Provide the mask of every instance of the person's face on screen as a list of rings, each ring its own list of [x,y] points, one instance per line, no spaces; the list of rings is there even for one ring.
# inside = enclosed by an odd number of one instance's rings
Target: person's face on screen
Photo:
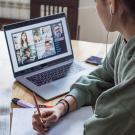
[[[47,41],[46,43],[45,41],[45,49],[47,50],[51,50],[52,48],[52,44],[51,43]]]
[[[31,51],[27,50],[25,52],[26,57],[29,58],[30,58],[30,52]]]
[[[20,57],[20,51],[18,49],[16,53],[18,57],[19,55]]]
[[[23,41],[24,43],[27,39],[27,37],[26,33],[22,33],[21,38]]]
[[[21,62],[21,57],[19,49],[16,53],[17,54],[17,58],[19,63]]]
[[[61,33],[60,27],[58,25],[54,27],[54,31],[56,35],[60,33]]]
[[[36,34],[34,36],[34,40],[36,43],[40,41],[40,36]]]

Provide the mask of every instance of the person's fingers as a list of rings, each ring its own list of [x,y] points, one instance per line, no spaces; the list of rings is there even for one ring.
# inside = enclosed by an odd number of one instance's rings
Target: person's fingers
[[[32,121],[33,129],[40,133],[44,134],[44,133],[48,132],[49,128],[47,125],[46,127],[42,124],[39,125],[36,121],[37,120],[34,120]]]
[[[33,127],[33,129],[39,133],[40,133],[40,131],[37,127]]]
[[[38,115],[37,111],[35,111],[32,117],[36,119],[37,118],[39,117],[39,113]]]
[[[35,126],[37,126],[39,128],[40,127],[41,129],[41,126],[43,130],[44,128],[44,124],[42,120],[41,122],[41,118],[37,115],[33,115],[32,121],[32,125]]]
[[[41,117],[46,117],[51,115],[55,112],[54,111],[50,109],[51,110],[43,110],[41,114]]]
[[[38,125],[37,123],[33,125],[33,129],[38,131],[39,132],[44,131],[48,131],[49,129],[49,127],[46,127],[42,125]]]
[[[51,115],[45,118],[43,118],[43,122],[56,122],[58,119],[56,115],[54,114]]]
[[[35,120],[38,124],[38,125],[43,124],[39,115],[40,114],[34,113],[32,117],[34,121]]]
[[[44,133],[45,132],[45,128],[41,125],[40,126],[37,122],[36,124],[36,121],[34,121],[32,122],[33,128],[33,129],[40,133]]]
[[[42,119],[44,122],[45,124],[47,120],[47,122],[56,122],[58,118],[54,111],[53,110],[49,110],[49,111],[44,110],[41,115]]]
[[[38,114],[38,112],[36,111],[34,111],[34,114]]]
[[[44,124],[44,128],[48,128],[47,129],[51,127],[58,121],[58,117],[54,110],[50,109],[41,109],[41,119],[39,116],[37,111],[35,111],[33,115],[33,119],[35,119],[37,124],[40,125],[40,124]],[[41,120],[42,117],[42,122]]]
[[[44,122],[44,127],[49,129],[55,125],[55,122],[46,122],[45,124]]]
[[[49,125],[45,126],[44,125],[43,121],[41,121],[41,117],[40,119],[38,112],[37,114],[37,111],[35,111],[32,117],[32,121],[33,129],[40,133],[42,133],[42,134],[47,132],[48,131],[50,126]]]

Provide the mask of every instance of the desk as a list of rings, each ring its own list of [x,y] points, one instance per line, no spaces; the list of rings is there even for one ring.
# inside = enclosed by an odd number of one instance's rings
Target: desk
[[[15,80],[13,76],[13,75],[10,63],[8,52],[5,39],[4,34],[3,32],[0,32],[0,72],[1,76],[0,81],[0,89],[4,89],[4,88],[8,87],[12,88],[12,95],[13,99],[14,97],[18,98],[23,99],[28,102],[33,103],[33,101],[32,92],[17,82]],[[99,43],[94,43],[81,41],[77,41],[73,40],[72,43],[73,50],[75,59],[77,59],[81,61],[83,61],[87,58],[92,55],[104,57],[106,49],[105,46],[105,44]],[[60,99],[58,98],[51,101],[52,102],[47,102],[47,104],[52,105],[54,105],[56,101]],[[39,97],[37,97],[39,103],[43,104],[46,101]],[[13,107],[17,107],[19,106],[13,105],[11,106]],[[110,44],[108,48],[110,48],[111,45]],[[95,65],[91,65],[89,66],[93,66]]]

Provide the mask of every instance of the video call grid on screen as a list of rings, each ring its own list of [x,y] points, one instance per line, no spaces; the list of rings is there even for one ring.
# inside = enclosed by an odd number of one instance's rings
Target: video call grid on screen
[[[54,24],[36,28],[25,31],[22,31],[17,33],[13,33],[12,36],[13,43],[17,61],[18,61],[18,66],[20,66],[28,64],[42,59],[67,52],[67,48],[65,45],[64,49],[66,50],[61,50],[61,48],[56,45],[58,44],[63,45],[67,44],[65,42],[65,38],[63,32],[62,22],[59,22]],[[29,54],[30,55],[30,59],[25,58],[27,57],[26,56],[29,58]]]
[[[26,26],[11,30],[7,31],[6,30],[7,39],[9,44],[9,48],[11,53],[12,60],[14,71],[15,72],[21,71],[31,67],[39,65],[45,63],[61,58],[71,55],[72,53],[69,36],[68,32],[65,18],[64,17],[62,18],[56,19],[49,21],[38,23],[32,25]]]

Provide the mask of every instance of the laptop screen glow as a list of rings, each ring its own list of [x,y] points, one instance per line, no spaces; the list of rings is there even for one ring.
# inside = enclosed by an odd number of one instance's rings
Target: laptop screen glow
[[[10,53],[14,72],[18,72],[33,67],[55,60],[68,56],[72,55],[72,52],[70,40],[68,31],[65,17],[61,17],[63,18],[59,18],[47,21],[35,23],[35,24],[24,26],[22,26],[18,28],[11,29],[6,31],[6,35]]]

